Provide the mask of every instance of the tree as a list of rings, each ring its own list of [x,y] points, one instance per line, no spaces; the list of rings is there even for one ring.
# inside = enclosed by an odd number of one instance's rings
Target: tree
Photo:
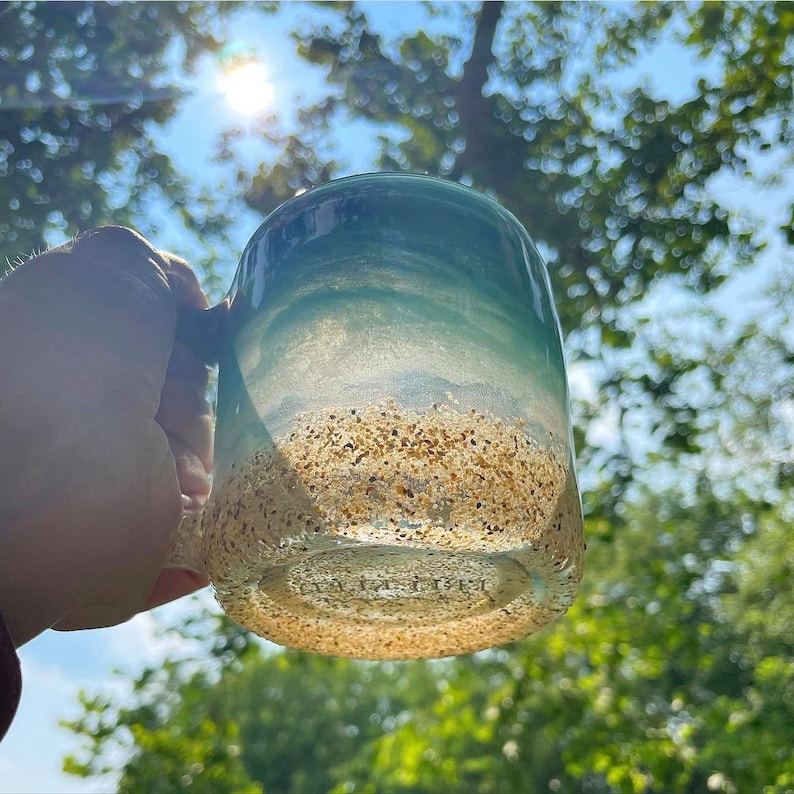
[[[592,389],[575,401],[576,432],[587,512],[588,570],[578,604],[556,626],[512,647],[433,665],[375,666],[232,646],[215,679],[193,678],[190,662],[174,663],[174,678],[137,678],[139,713],[87,699],[85,721],[72,727],[89,738],[88,754],[71,768],[88,775],[100,769],[113,740],[132,730],[123,786],[145,788],[149,768],[184,785],[175,730],[201,737],[201,720],[209,719],[221,744],[239,736],[240,755],[216,763],[273,791],[703,791],[789,791],[794,786],[793,641],[785,617],[794,607],[787,581],[793,550],[785,529],[791,519],[794,352],[791,234],[774,233],[782,264],[757,295],[763,315],[721,305],[725,285],[750,267],[767,242],[749,219],[725,204],[714,187],[723,179],[741,179],[745,190],[760,188],[753,170],[764,151],[776,151],[783,169],[791,165],[794,16],[786,4],[637,5],[497,2],[430,6],[448,32],[378,35],[367,8],[350,2],[326,6],[333,19],[296,35],[304,58],[327,71],[327,96],[300,113],[301,127],[285,135],[265,129],[282,154],[252,175],[240,167],[240,185],[249,206],[263,212],[299,188],[344,171],[344,162],[323,154],[339,123],[356,120],[381,139],[380,168],[423,171],[466,182],[497,197],[523,220],[547,253],[572,366],[586,372]],[[620,90],[614,78],[655,42],[673,37],[711,66],[692,97],[678,101],[658,97],[649,85]],[[236,132],[227,131],[221,156],[230,157]],[[609,416],[609,445],[594,430]]]
[[[218,49],[218,16],[231,10],[234,4],[65,2],[59,3],[7,2],[0,4],[0,204],[5,209],[0,228],[0,245],[9,259],[45,248],[51,236],[62,237],[89,227],[109,223],[134,223],[146,214],[146,205],[159,200],[175,215],[190,221],[190,215],[180,212],[188,200],[188,185],[155,143],[155,131],[176,113],[186,79],[199,57]]]
[[[189,631],[193,638],[202,638],[200,655],[146,670],[134,684],[134,705],[129,709],[102,695],[83,698],[84,715],[67,727],[85,737],[92,748],[86,760],[68,759],[66,770],[81,776],[105,774],[113,770],[103,761],[111,744],[133,752],[118,783],[120,792],[206,790],[219,791],[315,792],[331,790],[347,760],[355,756],[357,747],[393,730],[412,706],[433,700],[437,692],[437,672],[446,668],[445,663],[364,664],[291,651],[266,649],[230,620],[205,613]]]

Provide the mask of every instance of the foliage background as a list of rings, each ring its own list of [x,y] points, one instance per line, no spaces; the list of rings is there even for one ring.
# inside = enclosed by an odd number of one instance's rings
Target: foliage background
[[[506,648],[446,661],[371,665],[272,649],[209,612],[167,629],[186,638],[191,651],[126,677],[127,695],[90,691],[81,696],[82,715],[66,725],[84,744],[64,765],[74,775],[111,781],[121,791],[413,792],[602,791],[794,791],[794,645],[793,546],[794,392],[794,180],[792,176],[794,10],[786,3],[633,4],[497,2],[409,6],[421,22],[405,32],[378,29],[374,5],[351,3],[303,4],[293,27],[298,56],[316,69],[317,83],[291,106],[220,126],[212,161],[191,172],[180,168],[164,141],[206,65],[268,54],[235,50],[226,25],[236,14],[284,15],[279,4],[90,3],[0,4],[0,244],[9,260],[99,222],[129,222],[167,248],[172,240],[189,253],[214,295],[225,285],[241,218],[263,214],[299,189],[362,168],[356,149],[363,140],[371,169],[424,171],[464,182],[495,196],[524,221],[547,257],[565,335],[588,540],[588,570],[581,596],[569,615],[541,634]],[[660,42],[671,42],[703,66],[704,75],[684,98],[632,78],[639,59]]]

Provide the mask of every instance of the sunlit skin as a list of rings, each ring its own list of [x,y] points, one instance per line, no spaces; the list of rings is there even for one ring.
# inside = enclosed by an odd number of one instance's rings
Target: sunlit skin
[[[248,116],[254,116],[264,111],[271,105],[273,97],[273,88],[266,68],[260,62],[252,61],[234,67],[221,75],[219,83],[220,90],[233,110],[238,113]]]

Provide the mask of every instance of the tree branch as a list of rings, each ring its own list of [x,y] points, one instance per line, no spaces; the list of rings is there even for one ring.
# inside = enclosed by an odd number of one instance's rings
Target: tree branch
[[[484,87],[488,79],[488,67],[493,58],[493,45],[496,29],[502,14],[504,4],[503,0],[485,0],[482,4],[475,27],[474,38],[471,55],[464,68],[464,72],[455,95],[456,106],[460,119],[460,125],[466,136],[466,150],[459,156],[450,177],[456,180],[461,177],[468,163],[476,159],[478,143],[482,138],[480,134],[486,124],[487,115],[490,111],[489,104],[483,94]]]

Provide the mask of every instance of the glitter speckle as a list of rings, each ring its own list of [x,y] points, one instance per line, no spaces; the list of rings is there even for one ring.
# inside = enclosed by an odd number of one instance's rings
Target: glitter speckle
[[[227,614],[252,630],[279,643],[321,652],[374,659],[440,656],[473,651],[518,639],[548,624],[569,607],[581,578],[583,547],[579,499],[564,448],[538,444],[518,421],[505,422],[475,411],[460,412],[452,402],[421,413],[389,403],[301,414],[271,449],[259,451],[233,473],[213,497],[215,519],[205,529],[206,568]]]

